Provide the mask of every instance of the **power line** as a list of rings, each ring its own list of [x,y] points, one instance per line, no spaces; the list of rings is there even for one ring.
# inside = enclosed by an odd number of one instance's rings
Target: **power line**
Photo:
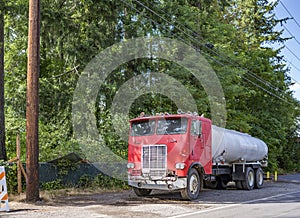
[[[266,92],[272,96],[277,98],[291,105],[295,105],[289,102],[285,99],[273,93],[257,84],[245,77],[243,78],[246,80],[257,87]]]
[[[276,91],[278,91],[285,92],[280,89],[267,81],[263,80],[262,78],[255,74],[251,72],[248,68],[242,67],[235,61],[230,58],[228,60],[228,56],[227,56],[223,53],[219,51],[218,52],[220,53],[218,53],[214,50],[205,44],[201,44],[198,42],[195,43],[202,46],[203,46],[214,53],[216,55],[224,59],[224,54],[225,56],[225,61],[233,66],[246,71],[246,75],[247,74],[254,78],[265,85]],[[139,1],[140,0],[134,0],[143,7],[145,8],[168,23],[174,25],[174,27],[185,34],[195,42],[195,38],[189,34],[179,28],[174,24],[166,19],[156,12],[144,4]],[[184,27],[184,29],[189,31],[191,33],[202,39],[204,39],[204,38],[194,31],[185,25],[182,25],[180,22],[179,25]],[[173,18],[169,14],[165,12],[160,9],[157,10],[159,10],[170,18]],[[208,57],[212,59],[212,57],[210,56]]]
[[[300,43],[297,39],[287,27],[283,24],[282,25],[284,28],[296,42],[300,45]],[[295,56],[299,61],[299,57],[286,45],[284,45],[291,54],[293,54],[293,56]],[[293,68],[297,70],[299,73],[300,71],[300,69],[291,62],[287,60],[286,60],[289,64],[293,66]],[[290,76],[296,83],[300,83],[291,76]],[[277,18],[279,17],[275,16],[277,20],[279,19]],[[286,10],[288,9],[285,6]],[[290,12],[289,15],[291,16]]]
[[[296,42],[300,45],[300,43],[297,39],[289,30],[284,24],[283,26],[284,28]]]
[[[194,46],[186,42],[186,40],[176,34],[172,33],[172,31],[164,26],[162,26],[163,29],[171,33],[171,35],[178,37],[176,38],[178,39],[184,43],[189,45],[193,47],[194,47]],[[210,59],[219,64],[226,67],[226,65],[225,65],[221,62],[213,57],[212,57],[209,55],[198,50],[201,53]],[[128,6],[132,8],[134,10],[139,13],[141,13],[141,11],[134,7],[134,6],[123,0],[120,0]],[[144,14],[143,15],[143,16],[150,20],[154,23],[159,26],[161,26],[161,24],[160,24],[156,21]],[[165,21],[169,23],[166,19]],[[185,31],[179,30],[183,32]],[[157,13],[156,14],[159,16]]]
[[[299,28],[300,27],[299,23],[297,21],[290,12],[285,5],[281,2],[280,2],[291,18],[289,19],[293,19],[296,24],[297,24]],[[282,25],[284,28],[296,42],[300,45],[300,43],[297,39],[287,27],[283,24]],[[299,61],[299,57],[286,45],[285,46],[289,52],[293,54],[293,56],[295,56]],[[300,71],[300,69],[295,65],[291,62],[287,60],[286,60],[289,64],[293,66],[293,68],[297,70],[299,73]],[[295,83],[296,83],[300,84],[300,82],[293,78],[291,74],[289,73],[291,79],[295,81]],[[279,17],[275,16],[277,20],[279,19],[277,18]]]
[[[298,82],[295,78],[294,79],[290,72],[286,72],[290,75],[289,76],[295,83],[300,84],[299,80]],[[293,68],[295,68],[299,73],[300,71],[300,69],[297,67],[291,62],[287,60],[286,60],[289,64],[293,66]]]
[[[199,45],[204,47],[214,53],[215,55],[224,60],[232,66],[240,69],[246,71],[246,74],[257,80],[275,91],[280,91],[284,93],[284,91],[270,83],[270,82],[263,80],[262,78],[255,74],[251,72],[248,68],[242,67],[235,61],[231,58],[227,56],[224,56],[224,52],[223,54],[218,53],[214,50],[205,44],[202,44],[195,39],[194,37],[189,34],[188,34],[183,30],[179,28],[171,22],[166,19],[152,9],[147,6],[139,1],[140,0],[134,0],[141,6],[157,16],[162,19],[169,24],[175,26],[173,27],[186,35],[195,43]],[[185,27],[185,29],[189,30],[189,32],[195,33],[194,31],[190,29]],[[172,17],[170,15],[164,12],[162,12],[166,15],[168,15],[168,17]],[[198,33],[197,36],[199,36]],[[202,39],[204,38],[202,37],[201,37]]]
[[[290,35],[300,46],[300,42],[297,39],[287,27],[283,24],[280,25],[283,26],[283,27]],[[288,62],[291,66],[292,65],[294,69],[296,69],[300,74],[300,69],[295,65],[291,62],[287,60],[284,61]],[[292,52],[292,50],[286,45],[284,45],[287,49],[288,50],[298,59],[299,59],[297,55]],[[296,83],[300,84],[300,82],[298,81],[294,78],[292,76],[289,72],[287,72],[290,76],[291,79]],[[276,16],[274,17],[278,20],[280,19]]]
[[[229,61],[228,57],[226,57],[227,62],[231,64],[231,65],[235,67],[246,71],[246,75],[247,74],[261,82],[265,85],[277,92],[279,90],[285,94],[284,91],[280,90],[279,88],[274,86],[270,83],[269,82],[262,79],[256,75],[249,71],[249,69],[246,69],[239,66],[234,65],[233,62]],[[195,40],[195,38],[191,36],[184,31],[180,29],[176,26],[153,10],[146,6],[144,4],[137,0],[135,0],[136,2],[144,8],[148,10],[165,21],[166,22],[173,25],[173,26],[181,32],[188,36],[190,39]],[[270,94],[271,92],[265,89],[261,86],[251,81],[252,84],[265,91],[269,93]],[[215,54],[219,57],[224,58],[224,55],[223,57],[215,51],[210,48],[206,46],[204,47],[206,47]],[[279,96],[273,93],[270,95],[276,96],[280,99],[283,100],[288,103],[291,104],[291,103],[283,99]],[[217,63],[223,66],[227,67],[227,66],[219,61],[217,61]],[[241,77],[248,81],[250,80],[242,75],[241,76]],[[199,45],[199,44],[199,42],[195,43]],[[204,44],[200,44],[202,47],[203,45]],[[154,19],[149,18],[152,20]],[[173,35],[175,34],[170,33]],[[211,58],[213,57],[208,56]],[[215,61],[217,60],[215,59],[214,59]],[[186,44],[185,40],[184,41]]]
[[[297,39],[291,32],[283,23],[282,25],[284,28],[296,42],[300,45],[300,43]],[[287,47],[289,51],[291,51],[292,54],[299,60],[299,57],[295,54],[294,53],[293,51],[292,53],[291,49],[288,48],[286,44],[285,47]],[[276,19],[278,19],[277,16]]]
[[[300,24],[299,23],[294,17],[283,3],[282,1],[279,1],[284,8],[294,21],[297,25],[300,29]]]
[[[247,69],[235,65],[228,56],[226,57],[222,56],[212,49],[207,46],[200,43],[192,36],[172,23],[150,8],[139,1],[137,0],[135,1],[144,8],[160,18],[166,22],[171,25],[180,32],[184,34],[190,38],[194,43],[207,48],[217,56],[220,58],[225,59],[230,65],[239,69],[245,70],[247,75],[249,75],[275,91],[278,92],[279,90],[285,94],[284,91],[280,90],[279,88],[264,80],[259,77]],[[273,96],[278,98],[279,99],[284,101],[289,104],[294,105],[277,95],[273,93],[254,82],[242,75],[240,76],[252,84]],[[134,10],[139,13],[141,13],[141,11],[140,11],[131,4],[123,0],[120,0],[124,3],[130,7]],[[227,67],[228,66],[206,54],[210,59],[212,59],[219,64],[225,67]],[[154,20],[143,14],[146,17],[158,25],[161,26],[161,24],[159,24]],[[172,34],[172,35],[176,35],[170,31],[172,30],[165,28],[163,25],[162,28],[166,30]],[[179,37],[184,43],[187,43],[186,40]]]
[[[291,62],[290,61],[286,61],[291,65],[299,72],[300,72],[300,69]]]
[[[285,46],[285,49],[286,47],[288,51],[292,54],[293,54],[293,55],[296,59],[300,61],[300,59],[289,47]]]

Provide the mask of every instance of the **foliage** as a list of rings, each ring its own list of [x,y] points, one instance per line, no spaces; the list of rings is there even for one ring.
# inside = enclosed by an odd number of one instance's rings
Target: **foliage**
[[[99,174],[94,180],[92,184],[93,184],[94,187],[99,187],[103,189],[128,189],[128,186],[126,181],[124,181],[112,178],[108,176],[101,174]]]
[[[105,190],[107,189],[112,190],[129,189],[129,187],[126,181],[118,180],[102,174],[100,174],[95,177],[94,178],[88,175],[82,175],[78,183],[75,187],[76,189],[81,190],[85,189],[92,190],[100,190],[98,189]],[[61,183],[63,182],[59,179],[53,181],[44,183],[41,184],[41,189],[50,191],[55,190],[61,189],[70,188],[68,185]]]
[[[1,0],[0,1],[0,158],[1,160],[5,160],[7,159],[5,143],[5,123],[4,104],[5,100],[4,99],[4,14],[4,10],[5,6],[3,1]]]
[[[41,184],[41,189],[44,190],[48,190],[48,191],[60,189],[64,188],[60,179],[58,179],[50,182],[46,182]]]
[[[9,193],[15,193],[17,189],[18,185],[17,176],[17,164],[6,164],[5,168],[6,172],[6,177],[7,189]]]
[[[281,36],[282,32],[274,28],[279,21],[275,19],[273,10],[277,3],[270,3],[266,0],[234,0],[230,1],[218,0],[134,1],[128,0],[120,1],[104,0],[99,2],[91,0],[81,1],[77,0],[71,1],[46,0],[41,2],[41,49],[39,142],[40,146],[40,162],[59,157],[74,151],[84,157],[100,153],[103,146],[107,147],[121,158],[126,159],[127,153],[127,142],[128,118],[136,117],[142,110],[151,115],[157,112],[175,113],[177,109],[173,101],[166,96],[153,92],[138,97],[131,106],[128,117],[119,114],[114,115],[111,110],[114,98],[119,88],[127,81],[136,76],[147,78],[150,72],[161,72],[173,77],[185,86],[195,100],[199,112],[209,118],[211,115],[208,97],[201,85],[192,74],[175,63],[154,57],[133,60],[121,65],[110,74],[101,88],[94,108],[98,131],[102,138],[99,142],[80,141],[75,139],[72,123],[72,108],[73,94],[80,74],[91,59],[106,48],[116,43],[140,36],[162,36],[176,39],[190,45],[202,54],[209,62],[219,78],[225,92],[227,115],[227,128],[245,132],[262,139],[269,145],[269,170],[280,168],[291,171],[298,171],[300,166],[299,145],[295,140],[298,136],[299,102],[294,98],[289,86],[291,82],[287,74],[288,70],[278,50],[272,49],[271,45],[276,42],[283,43],[286,39]],[[20,133],[22,152],[21,160],[25,162],[26,152],[25,148],[26,68],[28,1],[24,0],[5,1],[5,108],[6,144],[8,159],[15,157],[15,147],[16,135]],[[111,185],[111,181],[100,176],[98,184],[101,185],[100,179]],[[88,182],[89,178],[83,176],[82,180]],[[56,182],[47,186],[57,186]],[[80,149],[85,146],[85,153]],[[116,125],[119,129],[115,130]]]

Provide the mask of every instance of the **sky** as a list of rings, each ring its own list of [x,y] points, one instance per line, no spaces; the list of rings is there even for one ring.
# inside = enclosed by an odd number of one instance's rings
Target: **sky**
[[[300,101],[300,12],[299,14],[300,8],[300,0],[281,0],[277,6],[274,11],[277,19],[281,19],[286,18],[293,18],[286,21],[282,26],[279,23],[276,28],[280,29],[284,29],[283,37],[294,37],[284,43],[286,47],[282,51],[281,53],[286,61],[287,65],[290,69],[288,76],[290,76],[292,81],[295,84],[290,87],[294,92],[294,97]]]

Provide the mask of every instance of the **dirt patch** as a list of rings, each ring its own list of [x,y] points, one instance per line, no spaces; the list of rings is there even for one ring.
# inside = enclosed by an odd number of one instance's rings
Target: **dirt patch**
[[[235,204],[252,200],[300,190],[300,184],[284,183],[266,182],[264,188],[250,191],[240,190],[230,187],[226,190],[218,190],[204,189],[200,194],[198,199],[194,201],[183,201],[179,193],[161,192],[154,191],[149,197],[137,197],[132,190],[105,191],[101,190],[93,191],[85,191],[79,192],[75,190],[65,190],[60,193],[41,193],[42,201],[32,204],[24,202],[25,196],[23,195],[18,197],[12,196],[9,201],[10,212],[0,212],[0,217],[19,218],[26,217],[35,218],[43,217],[47,218],[60,217],[76,217],[80,218],[95,217],[138,217],[149,218],[173,216],[222,206],[222,205]]]

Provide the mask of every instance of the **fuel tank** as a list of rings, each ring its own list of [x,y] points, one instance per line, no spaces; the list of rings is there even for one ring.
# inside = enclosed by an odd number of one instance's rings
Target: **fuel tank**
[[[268,152],[268,147],[263,141],[248,134],[243,133],[218,127],[213,125],[212,128],[212,153],[213,163],[222,163],[222,164],[238,162],[249,162],[267,160]]]

